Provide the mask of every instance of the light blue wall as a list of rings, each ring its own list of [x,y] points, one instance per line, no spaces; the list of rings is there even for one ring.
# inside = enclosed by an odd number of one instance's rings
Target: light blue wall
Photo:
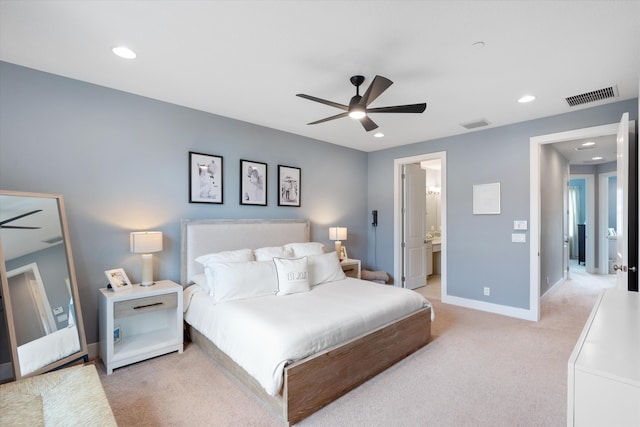
[[[563,278],[564,250],[564,222],[566,218],[564,211],[564,193],[569,165],[568,160],[559,153],[551,144],[540,146],[540,221],[541,225],[540,230],[540,279],[540,295],[544,295],[548,290]]]
[[[586,218],[586,180],[583,178],[575,178],[570,180],[570,187],[578,187],[578,224],[585,224]]]
[[[155,277],[180,281],[180,218],[309,218],[312,222],[312,238],[333,247],[328,235],[328,226],[348,226],[348,239],[345,243],[352,258],[366,257],[367,231],[366,178],[367,156],[362,152],[170,104],[5,63],[0,64],[0,189],[62,194],[64,197],[88,343],[97,342],[97,311],[98,289],[106,285],[105,270],[122,267],[133,281],[140,281],[141,261],[139,256],[129,253],[129,231],[157,229],[164,233],[164,250],[154,256]],[[188,154],[189,150],[224,156],[224,205],[190,204],[188,200]],[[268,207],[239,205],[239,162],[240,158],[268,163]],[[300,167],[302,171],[302,207],[277,207],[276,184],[278,164]]]
[[[449,295],[524,309],[530,308],[529,293],[529,245],[510,243],[514,220],[529,220],[529,151],[530,137],[618,122],[624,112],[629,112],[631,120],[637,120],[637,99],[620,102],[496,128],[467,133],[370,153],[368,157],[368,210],[377,209],[379,213],[379,225],[376,232],[369,226],[368,260],[373,260],[377,248],[378,269],[393,273],[393,219],[394,205],[393,172],[395,159],[442,151],[447,151],[447,242],[448,246],[447,283]],[[472,185],[500,181],[502,211],[500,215],[472,215]],[[483,296],[483,286],[491,286],[491,297]],[[374,250],[374,235],[378,240]]]

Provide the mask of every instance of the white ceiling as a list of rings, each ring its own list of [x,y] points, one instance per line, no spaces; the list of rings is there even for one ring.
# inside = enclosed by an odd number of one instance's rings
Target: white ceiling
[[[485,119],[494,127],[637,97],[640,65],[640,1],[286,1],[28,1],[0,0],[0,60],[252,123],[364,151],[371,151],[468,132],[460,124]],[[348,78],[356,73],[366,76],[365,89],[377,73],[395,82],[371,107],[427,102],[427,110],[421,114],[371,114],[386,137],[377,139],[348,117],[309,127],[306,123],[337,114],[340,110],[294,96],[303,93],[345,104],[356,93]],[[617,85],[618,98],[570,108],[563,98]],[[125,44],[138,53],[135,61],[114,57],[110,48]],[[518,97],[532,93],[538,98],[530,104],[517,104]],[[482,49],[473,45],[484,41]]]

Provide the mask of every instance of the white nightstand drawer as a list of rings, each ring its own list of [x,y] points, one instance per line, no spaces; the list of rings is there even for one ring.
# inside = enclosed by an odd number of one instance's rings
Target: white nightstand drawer
[[[177,305],[177,293],[170,293],[159,295],[139,298],[130,300],[120,301],[114,303],[114,318],[117,319],[161,310],[174,309]]]

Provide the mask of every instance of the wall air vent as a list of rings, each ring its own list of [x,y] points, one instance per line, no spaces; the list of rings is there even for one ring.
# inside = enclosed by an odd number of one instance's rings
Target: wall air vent
[[[472,129],[481,127],[486,126],[490,124],[486,119],[481,119],[472,122],[462,123],[461,126],[467,129]]]
[[[583,105],[588,103],[614,98],[618,96],[618,91],[616,85],[612,85],[612,86],[605,88],[581,94],[572,96],[565,98],[566,101],[570,107],[574,107],[579,105]]]

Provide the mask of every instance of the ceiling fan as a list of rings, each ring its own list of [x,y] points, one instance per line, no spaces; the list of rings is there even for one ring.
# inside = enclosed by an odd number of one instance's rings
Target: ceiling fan
[[[360,75],[355,75],[350,78],[350,82],[356,87],[356,95],[351,98],[348,106],[309,95],[303,94],[297,94],[296,96],[338,108],[345,111],[342,113],[309,123],[308,125],[318,124],[332,120],[349,116],[351,118],[359,120],[367,132],[378,128],[377,124],[371,120],[368,113],[421,113],[425,111],[426,107],[426,103],[404,105],[373,108],[368,108],[369,105],[394,83],[392,81],[382,76],[376,75],[364,94],[360,97],[359,88],[366,78]]]
[[[4,225],[9,223],[22,218],[42,211],[42,209],[38,209],[4,220],[0,222],[0,228],[5,229],[41,229],[41,227],[29,226],[24,226]]]

